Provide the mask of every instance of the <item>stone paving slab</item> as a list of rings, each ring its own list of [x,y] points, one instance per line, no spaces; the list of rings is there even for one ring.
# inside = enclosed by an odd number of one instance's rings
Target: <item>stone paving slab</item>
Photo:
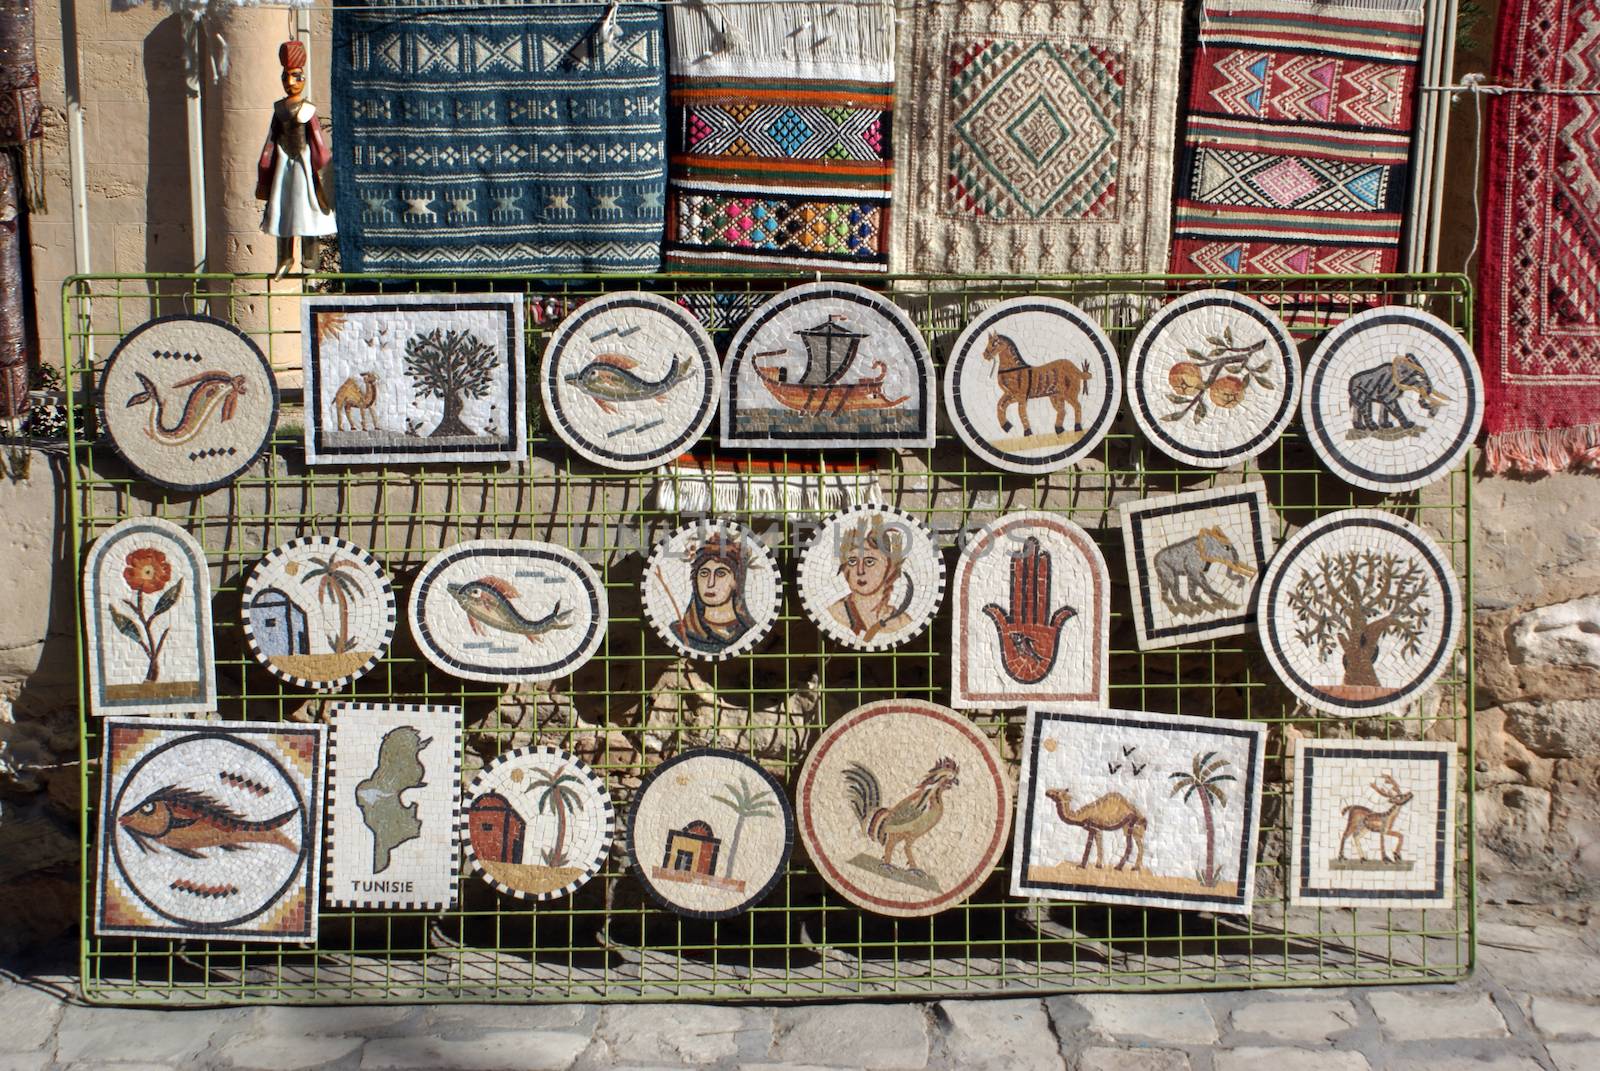
[[[869,1068],[891,1071],[1600,1071],[1600,940],[1586,913],[1564,919],[1529,909],[1485,909],[1482,933],[1494,943],[1478,975],[1461,985],[1106,995],[814,1005],[468,1005],[293,1008],[278,1006],[162,1012],[91,1007],[62,998],[75,984],[61,974],[0,974],[0,1071],[134,1071],[175,1068],[209,1071],[435,1071],[658,1071],[794,1071]]]

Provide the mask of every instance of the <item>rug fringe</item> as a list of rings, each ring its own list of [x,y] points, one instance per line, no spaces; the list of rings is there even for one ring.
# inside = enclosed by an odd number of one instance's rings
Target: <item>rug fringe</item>
[[[894,16],[890,4],[833,3],[822,0],[795,2],[760,3],[709,3],[671,7],[672,70],[675,74],[698,75],[712,73],[706,68],[739,67],[754,73],[767,73],[770,68],[826,66],[862,64],[864,69],[853,76],[869,81],[881,78],[892,69],[895,49]]]
[[[1273,6],[1274,11],[1287,11],[1313,14],[1334,15],[1347,11],[1358,11],[1414,14],[1420,21],[1422,14],[1422,0],[1278,0]],[[1261,7],[1260,0],[1223,0],[1223,2],[1202,10],[1203,21],[1207,10],[1230,13],[1237,8],[1257,9]]]
[[[1600,471],[1600,422],[1564,428],[1528,429],[1491,434],[1486,437],[1484,453],[1486,471],[1491,474],[1514,472],[1533,474],[1548,474],[1576,468]]]
[[[821,516],[856,505],[881,503],[885,500],[876,471],[826,472],[800,475],[769,472],[717,472],[681,467],[658,478],[655,491],[655,507],[663,511],[693,514],[744,512],[765,516],[804,515]]]

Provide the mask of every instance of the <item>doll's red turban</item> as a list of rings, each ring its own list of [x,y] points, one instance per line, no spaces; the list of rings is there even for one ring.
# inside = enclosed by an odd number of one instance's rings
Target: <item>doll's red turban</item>
[[[305,44],[297,39],[283,43],[280,47],[278,55],[280,64],[285,70],[305,67],[307,55]]]

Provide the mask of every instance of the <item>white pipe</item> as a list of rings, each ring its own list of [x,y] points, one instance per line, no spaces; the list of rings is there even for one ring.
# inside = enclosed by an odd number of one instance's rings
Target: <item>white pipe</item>
[[[208,259],[206,198],[204,169],[205,165],[202,86],[204,82],[202,67],[204,60],[202,12],[185,13],[183,21],[187,76],[186,98],[187,137],[193,271],[206,272]]]
[[[84,113],[81,96],[81,63],[76,14],[76,0],[63,0],[61,7],[64,53],[64,85],[67,108],[67,137],[69,152],[74,248],[74,271],[80,275],[92,271],[86,172]]]
[[[1433,154],[1435,163],[1433,194],[1428,230],[1428,239],[1423,270],[1433,272],[1438,270],[1440,232],[1442,225],[1443,193],[1450,125],[1454,113],[1452,96],[1439,93],[1440,117],[1437,121]],[[1459,0],[1444,0],[1444,38],[1439,81],[1430,84],[1441,85],[1453,84]],[[1469,222],[1477,229],[1482,223],[1475,218]],[[1474,131],[1476,137],[1482,139],[1483,131]],[[1474,174],[1468,181],[1477,182],[1478,178]],[[1462,271],[1470,270],[1470,265],[1464,265]]]

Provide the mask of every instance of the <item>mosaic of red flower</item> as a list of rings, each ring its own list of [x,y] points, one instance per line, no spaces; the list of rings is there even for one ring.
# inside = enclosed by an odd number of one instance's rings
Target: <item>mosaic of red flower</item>
[[[171,580],[171,566],[165,554],[152,548],[140,548],[129,553],[125,559],[124,580],[132,590],[146,594],[153,594],[162,590]]]

